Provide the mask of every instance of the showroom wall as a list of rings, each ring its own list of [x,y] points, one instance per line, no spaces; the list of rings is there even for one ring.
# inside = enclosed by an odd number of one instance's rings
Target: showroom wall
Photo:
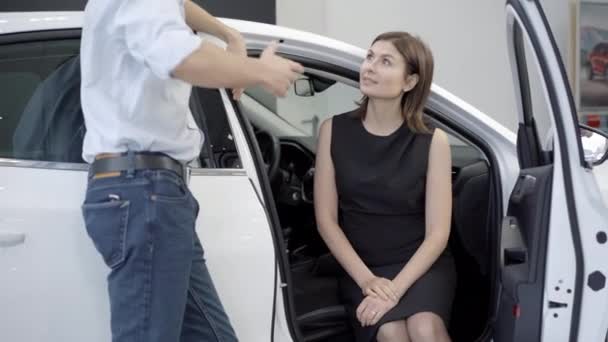
[[[250,20],[274,24],[276,19],[275,0],[257,0],[253,1],[245,0],[194,0],[205,8],[211,13],[217,16]],[[64,11],[79,10],[83,9],[87,1],[85,0],[0,0],[0,12],[7,11]]]
[[[277,0],[277,24],[301,29],[329,36],[365,48],[378,33],[389,30],[405,30],[417,34],[430,45],[434,53],[436,64],[435,82],[480,109],[511,129],[516,127],[516,116],[510,69],[507,53],[504,1],[500,0],[487,1],[471,0],[448,1],[442,0],[386,0],[374,3],[360,0],[311,0],[304,2],[288,0]],[[555,35],[557,43],[567,66],[571,65],[572,17],[573,0],[541,0]]]

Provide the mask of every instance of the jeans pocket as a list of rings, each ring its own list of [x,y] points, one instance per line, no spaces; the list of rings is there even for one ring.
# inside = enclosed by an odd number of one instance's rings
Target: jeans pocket
[[[189,198],[189,191],[185,185],[181,180],[176,177],[158,177],[152,184],[152,190],[151,197],[153,201],[173,203],[182,203],[186,202]]]
[[[88,234],[107,266],[111,268],[117,268],[125,259],[126,240],[130,202],[125,200],[113,200],[107,202],[87,204],[82,204],[82,210],[86,228]]]

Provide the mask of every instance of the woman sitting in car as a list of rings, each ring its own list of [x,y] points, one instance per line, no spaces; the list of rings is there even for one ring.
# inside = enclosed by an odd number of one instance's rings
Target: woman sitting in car
[[[357,341],[450,341],[447,330],[456,282],[456,275],[452,256],[446,248],[450,232],[451,210],[451,156],[447,135],[424,119],[423,109],[430,92],[433,73],[433,58],[431,52],[421,40],[404,32],[388,32],[376,37],[360,69],[360,88],[363,98],[357,110],[335,116],[322,123],[317,154],[315,181],[315,209],[320,234],[346,273],[341,280],[341,290],[349,311]]]

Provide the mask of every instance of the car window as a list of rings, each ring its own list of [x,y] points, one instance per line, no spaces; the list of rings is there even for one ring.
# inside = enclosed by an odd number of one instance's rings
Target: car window
[[[523,101],[524,111],[533,118],[536,126],[536,132],[540,150],[550,156],[553,149],[553,142],[554,128],[553,126],[551,106],[548,99],[548,94],[546,90],[541,69],[528,36],[523,33],[523,47],[525,55],[525,65],[527,74],[523,76],[528,78],[528,86],[522,85],[524,91],[528,91],[529,101]]]
[[[287,96],[283,98],[277,98],[277,102],[276,106],[278,114],[292,125],[308,135],[314,137],[318,135],[320,123],[331,116],[351,111],[357,108],[356,102],[362,97],[359,89],[341,82],[329,83],[321,83],[327,79],[312,79],[313,89],[312,96],[305,96],[296,94],[296,88],[289,92]],[[302,78],[298,84],[306,81]]]
[[[5,45],[0,50],[0,158],[10,158],[70,162],[81,162],[82,137],[83,135],[78,86],[79,82],[79,65],[76,57],[79,47],[78,40],[60,40],[47,42],[34,42]]]
[[[355,82],[322,72],[322,75],[315,75],[313,70],[302,79],[298,80],[285,97],[281,98],[274,97],[259,87],[247,90],[247,94],[266,108],[306,135],[316,140],[318,136],[318,130],[321,122],[329,117],[356,109],[362,96]],[[467,147],[472,145],[447,131],[449,141],[451,146],[460,146]],[[309,91],[311,87],[314,91]]]
[[[82,144],[86,130],[80,100],[80,78],[79,39],[67,39],[36,42],[15,43],[0,46],[0,158],[65,163],[84,163],[82,156]],[[240,167],[240,159],[232,138],[231,130],[219,91],[195,88],[190,101],[193,117],[205,135],[205,144],[202,150],[200,160],[195,161],[195,166],[206,168],[231,168]],[[209,120],[206,115],[213,115],[213,120]]]

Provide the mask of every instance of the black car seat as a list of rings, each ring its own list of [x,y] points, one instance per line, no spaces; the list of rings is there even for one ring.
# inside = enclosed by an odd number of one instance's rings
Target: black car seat
[[[489,213],[492,203],[492,198],[489,167],[484,160],[469,162],[469,164],[456,167],[454,171],[452,229],[449,245],[455,261],[458,278],[457,283],[456,296],[453,303],[450,324],[450,334],[454,341],[473,341],[481,335],[486,324],[488,312],[491,280],[490,272],[490,230]]]
[[[82,113],[80,97],[80,63],[79,56],[73,56],[66,61],[39,84],[25,107],[12,137],[13,150],[15,158],[61,162],[82,163],[82,147],[85,131],[84,118]]]
[[[343,274],[342,268],[331,253],[326,253],[307,262],[303,260],[292,265],[291,271],[294,288],[294,299],[298,325],[305,341],[309,342],[316,341],[335,341],[346,336],[350,339],[351,329],[345,307],[342,303],[339,292],[338,278]]]
[[[2,101],[0,101],[0,155],[7,157],[13,157],[13,135],[21,117],[23,109],[26,105],[37,86],[41,81],[40,76],[33,72],[19,71],[3,71],[0,74],[0,94],[2,94]]]

